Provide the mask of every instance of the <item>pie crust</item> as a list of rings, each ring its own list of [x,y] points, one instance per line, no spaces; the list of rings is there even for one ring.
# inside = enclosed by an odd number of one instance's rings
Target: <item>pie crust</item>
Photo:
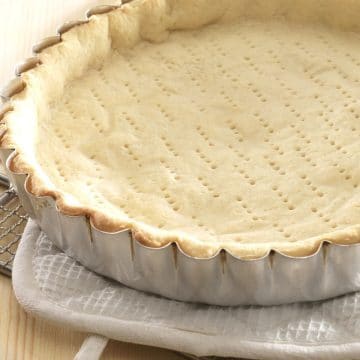
[[[74,27],[61,35],[61,42],[42,50],[38,56],[41,64],[21,75],[26,88],[10,99],[12,110],[4,115],[6,132],[1,141],[2,147],[15,148],[17,153],[11,164],[11,171],[29,173],[28,190],[38,196],[50,195],[56,199],[58,208],[67,215],[87,215],[98,229],[111,232],[129,228],[138,240],[151,247],[160,247],[174,241],[189,255],[201,258],[213,256],[222,248],[244,259],[260,258],[273,249],[291,256],[302,257],[314,253],[324,241],[347,244],[360,242],[360,169],[359,164],[360,136],[360,2],[296,0],[245,1],[135,0],[105,14],[91,16],[89,22]]]

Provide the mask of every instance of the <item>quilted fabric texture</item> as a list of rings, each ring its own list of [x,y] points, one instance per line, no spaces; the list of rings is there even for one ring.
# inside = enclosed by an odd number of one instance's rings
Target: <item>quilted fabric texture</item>
[[[269,307],[215,307],[177,302],[133,290],[99,276],[91,272],[57,249],[37,227],[34,223],[27,227],[25,238],[21,243],[15,264],[14,275],[15,289],[18,297],[28,311],[45,314],[51,319],[58,312],[58,316],[64,324],[79,316],[75,326],[79,326],[88,331],[101,332],[101,324],[113,329],[110,337],[126,340],[145,343],[188,351],[192,350],[200,355],[246,356],[250,358],[273,359],[275,350],[276,358],[299,358],[331,359],[358,358],[359,353],[360,323],[360,292],[322,302]],[[127,340],[120,330],[115,331],[117,322],[126,326],[126,334],[133,334]],[[34,309],[39,303],[43,304],[45,299],[48,307],[48,315],[40,308]],[[22,280],[25,274],[35,281],[24,280],[20,287],[18,274],[20,270]],[[89,325],[87,320],[89,316],[96,318],[96,325]],[[176,331],[173,341],[166,339],[166,334]],[[184,333],[191,335],[189,342],[182,342]],[[24,297],[25,293],[37,294],[35,298]],[[28,262],[30,267],[19,269]],[[38,287],[39,293],[34,292]],[[145,334],[150,335],[147,340]]]

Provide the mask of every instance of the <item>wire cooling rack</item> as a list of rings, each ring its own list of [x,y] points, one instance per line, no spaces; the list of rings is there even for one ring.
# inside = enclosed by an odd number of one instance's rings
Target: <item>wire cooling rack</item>
[[[5,176],[0,174],[0,185],[6,189],[0,196],[0,272],[8,276],[11,276],[11,272],[13,261],[17,247],[25,226],[28,217],[21,205],[14,189],[9,186],[9,181]]]

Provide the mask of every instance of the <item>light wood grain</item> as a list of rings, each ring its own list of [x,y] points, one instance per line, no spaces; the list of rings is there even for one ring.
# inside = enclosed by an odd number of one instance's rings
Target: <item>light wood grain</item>
[[[30,0],[0,0],[0,87],[12,78],[15,65],[31,55],[31,46],[44,37],[54,35],[57,27],[68,20],[80,19],[84,17],[85,10],[97,4],[111,3],[111,0]],[[57,326],[26,314],[17,303],[12,290],[10,279],[0,275],[0,360],[57,360],[72,359],[78,350],[87,334],[72,331],[67,328]],[[169,351],[112,341],[106,348],[103,359],[122,359],[137,360],[144,359],[175,360],[183,358]]]
[[[13,292],[10,279],[0,274],[0,359],[13,360],[57,360],[72,359],[80,347],[87,334],[73,331],[67,328],[48,323],[41,319],[32,317],[24,312],[17,302]],[[143,360],[148,359],[171,360],[179,360],[184,358],[170,351],[157,349],[150,347],[111,341],[108,345],[103,355],[102,359],[107,360],[113,360],[117,359],[126,360]]]

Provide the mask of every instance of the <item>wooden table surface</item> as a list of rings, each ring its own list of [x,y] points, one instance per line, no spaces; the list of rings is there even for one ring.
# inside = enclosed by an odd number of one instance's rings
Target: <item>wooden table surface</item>
[[[71,359],[75,356],[87,334],[73,331],[66,328],[50,324],[39,318],[35,318],[24,312],[17,302],[13,292],[10,279],[0,274],[0,359],[5,360],[62,360]],[[110,341],[105,350],[102,359],[107,360],[143,360],[147,359],[168,360],[183,360],[183,357],[170,351],[114,341]]]
[[[2,86],[13,77],[13,69],[16,64],[27,57],[31,56],[31,46],[44,37],[54,35],[57,27],[66,21],[83,18],[87,8],[98,4],[110,3],[112,1],[92,0],[0,0],[0,82]],[[58,359],[64,360],[73,358],[87,335],[48,323],[38,318],[34,318],[25,313],[18,304],[14,296],[10,279],[0,274],[0,360],[7,360],[47,360]],[[111,341],[108,345],[102,359],[156,359],[177,360],[184,358],[172,352],[153,348]]]

